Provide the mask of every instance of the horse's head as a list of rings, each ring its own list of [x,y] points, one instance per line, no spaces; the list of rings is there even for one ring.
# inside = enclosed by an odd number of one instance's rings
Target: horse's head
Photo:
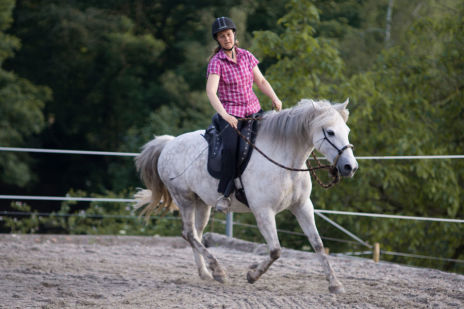
[[[348,99],[344,103],[338,104],[334,104],[327,108],[327,106],[322,107],[325,111],[318,116],[312,128],[313,135],[312,133],[313,144],[317,150],[325,156],[338,170],[341,175],[347,177],[352,177],[358,168],[358,164],[355,158],[352,150],[353,146],[349,142],[348,136],[350,130],[346,123],[349,113],[346,107],[348,103]]]

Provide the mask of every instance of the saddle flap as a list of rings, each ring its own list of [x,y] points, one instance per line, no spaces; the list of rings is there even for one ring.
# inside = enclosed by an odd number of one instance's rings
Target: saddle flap
[[[211,176],[218,179],[221,175],[222,155],[223,148],[222,139],[216,126],[213,122],[207,129],[203,137],[205,138],[208,144],[208,151],[207,170]]]
[[[204,137],[208,143],[208,157],[207,170],[212,177],[219,179],[221,176],[222,156],[223,148],[222,138],[220,134],[219,123],[219,115],[215,114],[212,119],[212,122],[205,132]],[[240,138],[238,145],[237,158],[237,177],[240,177],[244,171],[252,154],[252,148],[244,139]],[[260,112],[252,115],[252,119],[244,121],[241,127],[241,132],[251,143],[255,142],[257,134],[257,121],[254,119],[262,114]]]

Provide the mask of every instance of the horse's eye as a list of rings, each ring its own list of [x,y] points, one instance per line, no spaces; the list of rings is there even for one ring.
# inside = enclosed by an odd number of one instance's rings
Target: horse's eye
[[[327,133],[329,136],[334,136],[335,134],[335,132],[331,130],[328,130]]]

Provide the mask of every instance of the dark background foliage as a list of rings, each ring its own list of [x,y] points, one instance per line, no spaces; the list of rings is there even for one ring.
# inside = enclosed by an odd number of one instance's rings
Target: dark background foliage
[[[207,127],[213,113],[204,91],[207,59],[215,45],[210,32],[211,22],[218,16],[230,16],[237,23],[240,46],[251,50],[260,60],[260,66],[287,108],[305,97],[341,102],[349,96],[351,139],[358,156],[463,154],[464,141],[464,98],[463,91],[464,61],[464,7],[459,0],[434,1],[306,0],[193,1],[64,1],[0,0],[0,146],[135,152],[154,135],[178,134]],[[316,208],[432,217],[463,218],[463,160],[440,160],[374,161],[360,160],[360,169],[355,177],[328,191],[315,186],[312,195]],[[130,197],[140,184],[131,158],[0,152],[0,189],[3,194],[61,196]],[[33,216],[0,216],[0,232],[157,234],[180,235],[177,213],[170,219],[154,218],[148,226],[132,216],[130,208],[121,204],[39,202],[22,203],[0,200],[1,210],[35,212]],[[331,216],[334,220],[370,243],[381,242],[382,249],[464,260],[464,248],[461,225],[457,223],[436,223],[341,216]],[[381,256],[387,260],[462,272],[462,264],[387,256]],[[304,237],[281,234],[282,245],[306,250],[310,247]],[[302,232],[289,212],[278,214],[279,229]],[[319,230],[324,237],[347,239],[345,234],[317,218]],[[326,238],[325,242],[333,252],[365,251],[354,244],[336,242]],[[263,241],[257,229],[236,227],[236,236],[256,241]],[[236,215],[235,219],[242,223],[255,224],[252,215]],[[264,109],[270,109],[269,100],[257,91]],[[50,217],[39,216],[38,212],[53,213]],[[221,231],[224,227],[216,222],[214,229]]]

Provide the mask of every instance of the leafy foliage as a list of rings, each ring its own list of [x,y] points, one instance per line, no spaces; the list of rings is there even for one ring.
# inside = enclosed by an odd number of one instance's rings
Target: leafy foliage
[[[452,34],[459,32],[463,25],[462,21],[459,17],[464,7],[460,5],[454,14],[432,18],[419,19],[405,35],[408,44],[391,48],[383,52],[371,72],[354,76],[344,87],[353,93],[354,104],[352,122],[352,126],[356,127],[354,141],[364,153],[376,154],[454,154],[463,152],[462,143],[456,137],[462,135],[462,127],[452,119],[463,112],[462,80],[456,77],[464,73],[455,56],[461,49],[461,63],[462,57],[463,40],[459,36],[451,38]],[[362,168],[363,177],[357,185],[365,189],[356,196],[361,200],[350,203],[357,209],[361,209],[366,200],[372,201],[376,208],[382,211],[388,210],[397,213],[421,216],[462,218],[464,214],[462,203],[462,178],[459,171],[464,167],[460,160],[422,160],[420,161],[371,165],[368,171]],[[441,235],[440,239],[430,238],[430,234],[420,230],[423,226],[413,230],[405,226],[404,234],[396,235],[393,239],[396,247],[406,251],[431,253],[436,256],[443,256],[442,240],[447,239],[446,255],[455,258],[464,256],[461,241],[458,236],[460,228],[458,224],[447,226],[448,236]],[[387,235],[376,232],[377,239],[388,239]],[[408,239],[403,235],[412,235]],[[432,39],[434,44],[429,46]]]
[[[49,88],[36,86],[27,80],[18,76],[14,72],[8,71],[3,68],[3,64],[6,59],[14,56],[14,51],[20,48],[20,41],[15,37],[5,33],[12,23],[12,10],[15,2],[11,0],[0,0],[0,7],[0,108],[0,144],[3,146],[23,146],[29,137],[40,132],[44,125],[44,118],[42,112],[45,102],[51,98],[51,94]],[[28,156],[9,153],[0,153],[0,180],[6,183],[21,186],[25,186],[33,177],[29,167],[29,160]]]
[[[456,33],[462,29],[461,6],[454,14],[418,19],[404,35],[407,43],[384,49],[369,71],[355,74],[350,78],[333,78],[341,75],[343,61],[337,55],[336,45],[321,44],[322,39],[316,36],[316,29],[321,27],[317,12],[310,1],[289,1],[290,11],[277,22],[283,24],[285,31],[281,34],[270,32],[255,32],[256,53],[275,59],[265,74],[286,98],[291,98],[290,104],[305,96],[342,97],[351,96],[351,116],[349,122],[353,132],[351,140],[356,146],[358,155],[400,155],[447,154],[462,153],[462,142],[455,137],[462,136],[462,122],[450,120],[463,113],[462,82],[458,76],[464,76],[461,64],[462,60],[463,40]],[[316,187],[312,196],[317,208],[333,209],[421,216],[460,218],[464,217],[461,192],[462,180],[459,172],[464,166],[457,160],[422,160],[418,161],[374,162],[360,162],[360,170],[353,180],[346,181],[340,186],[328,192],[320,192]],[[430,234],[420,229],[431,229],[426,224],[394,223],[389,220],[378,223],[375,231],[367,229],[369,224],[345,217],[337,218],[343,226],[359,234],[371,243],[381,241],[385,250],[407,252],[426,252],[430,255],[443,256],[444,252],[441,243],[446,237],[430,238]],[[464,257],[461,242],[458,235],[460,228],[457,223],[446,228],[453,234],[446,238],[447,247],[445,256]],[[283,226],[294,231],[300,231],[290,214],[284,214]],[[320,77],[325,76],[323,87],[309,77],[313,75]],[[295,240],[292,245],[301,248],[304,240]],[[336,244],[338,251],[348,250],[348,246]],[[429,224],[437,231],[445,225]],[[428,261],[416,262],[421,265],[430,265]],[[315,59],[308,60],[308,53]],[[431,38],[435,43],[430,46]]]
[[[309,1],[289,1],[288,8],[288,13],[278,20],[278,24],[282,25],[285,30],[280,35],[271,31],[254,31],[254,40],[253,51],[261,58],[271,58],[276,60],[266,71],[266,77],[278,91],[279,96],[285,98],[287,104],[293,105],[299,100],[306,97],[321,98],[331,97],[333,85],[342,78],[342,62],[338,54],[335,42],[323,37],[316,38],[314,24],[318,25],[319,17],[316,7]],[[287,77],[282,80],[282,76]]]
[[[60,209],[49,214],[44,214],[31,209],[29,205],[17,202],[12,204],[12,208],[20,212],[31,213],[29,217],[3,217],[4,225],[10,229],[12,233],[45,233],[68,234],[123,235],[166,235],[164,236],[177,235],[181,228],[180,217],[176,216],[154,218],[148,223],[134,212],[131,205],[122,203],[100,202],[92,202],[83,209],[82,202],[68,201],[62,203]],[[74,197],[86,197],[91,196],[96,198],[105,196],[92,194],[82,191],[72,191],[68,193]],[[118,194],[113,192],[105,193],[113,197],[125,198],[128,193],[122,192]]]
[[[20,1],[14,11],[14,24],[11,12],[15,1],[0,0],[0,144],[8,146],[32,145],[49,148],[135,151],[155,135],[167,134],[174,135],[207,127],[213,112],[204,93],[206,60],[215,43],[211,38],[210,23],[215,16],[231,16],[236,22],[241,46],[252,50],[261,62],[259,66],[287,107],[306,97],[343,101],[350,96],[351,142],[356,145],[356,155],[401,155],[460,154],[464,152],[463,125],[464,5],[458,0],[416,0],[394,3],[390,42],[386,40],[386,18],[389,0],[350,0],[226,1],[216,4],[211,2],[135,1]],[[316,208],[435,217],[464,218],[462,160],[426,160],[360,161],[360,169],[355,177],[326,192],[315,186],[312,195]],[[0,153],[0,188],[24,193],[37,192],[49,195],[82,195],[127,197],[138,183],[132,159],[59,156],[34,157],[13,153]],[[40,209],[55,212],[49,217],[34,215],[17,219],[2,217],[2,231],[27,232],[145,234],[180,235],[180,221],[154,218],[152,224],[145,226],[123,204],[65,203],[58,207],[36,203],[29,205],[12,203],[11,209],[34,212]],[[338,216],[330,217],[369,243],[380,242],[383,249],[464,260],[464,247],[459,224],[432,223]],[[341,243],[331,239],[348,237],[316,216],[318,227],[332,253],[365,250],[352,243]],[[384,259],[463,272],[457,264],[388,256]],[[290,212],[283,212],[276,217],[279,229],[302,233]],[[305,237],[280,233],[282,246],[309,250]],[[257,229],[235,226],[236,237],[263,242]],[[244,224],[255,224],[251,214],[236,214],[235,219]],[[271,108],[268,99],[255,89],[265,110]],[[31,167],[41,181],[33,184]],[[215,231],[223,231],[223,224],[214,224]]]

